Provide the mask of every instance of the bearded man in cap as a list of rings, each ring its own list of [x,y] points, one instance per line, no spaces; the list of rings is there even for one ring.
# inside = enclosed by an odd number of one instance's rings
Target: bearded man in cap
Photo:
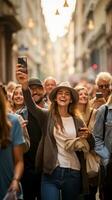
[[[36,119],[35,118],[30,112],[27,108],[28,118],[28,122],[27,127],[30,139],[30,148],[28,152],[24,155],[24,173],[21,181],[23,190],[24,200],[35,200],[36,197],[38,200],[42,199],[40,197],[40,184],[41,174],[37,172],[35,172],[35,158],[38,147],[41,137],[41,130]],[[31,93],[33,99],[37,106],[45,108],[46,107],[43,99],[44,95],[44,89],[42,83],[39,79],[35,78],[30,78],[32,79],[29,79],[28,83]]]

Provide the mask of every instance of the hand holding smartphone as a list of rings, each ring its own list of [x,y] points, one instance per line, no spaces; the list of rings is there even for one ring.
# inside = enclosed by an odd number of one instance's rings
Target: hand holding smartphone
[[[87,138],[90,134],[90,133],[87,127],[83,127],[79,129],[79,136],[83,138]]]
[[[25,73],[29,72],[27,70],[27,57],[25,56],[20,56],[22,57],[18,57],[18,64],[20,64],[21,72]]]
[[[103,94],[100,92],[96,92],[96,99],[103,98]]]

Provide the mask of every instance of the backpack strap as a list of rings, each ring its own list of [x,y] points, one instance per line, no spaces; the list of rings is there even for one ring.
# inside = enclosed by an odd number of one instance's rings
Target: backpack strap
[[[108,108],[107,104],[105,107],[104,119],[103,122],[103,142],[105,139],[105,132],[106,126],[105,128],[105,123],[107,120]]]

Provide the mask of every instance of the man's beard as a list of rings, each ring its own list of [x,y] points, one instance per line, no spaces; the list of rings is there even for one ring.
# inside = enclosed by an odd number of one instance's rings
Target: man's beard
[[[38,100],[34,100],[37,105],[41,103],[43,101],[43,97],[39,98]]]

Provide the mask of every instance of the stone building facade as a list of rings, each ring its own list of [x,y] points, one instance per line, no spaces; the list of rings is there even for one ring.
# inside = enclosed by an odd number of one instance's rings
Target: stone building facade
[[[75,52],[75,58],[74,63],[76,71],[81,73],[85,72],[90,68],[92,68],[96,75],[99,71],[108,71],[112,74],[112,45],[111,47],[112,39],[112,1],[110,0],[79,0],[81,1],[77,1],[76,8],[73,17],[75,34],[74,38]]]
[[[15,68],[17,61],[18,56],[27,56],[28,64],[29,76],[44,78],[47,76],[53,62],[52,59],[52,47],[47,30],[45,23],[44,17],[42,11],[41,5],[41,1],[35,0],[33,2],[29,0],[21,0],[23,1],[17,0],[1,0],[0,3],[0,59],[0,81],[1,81],[7,84],[7,82],[11,80],[15,80]]]
[[[4,82],[5,83],[12,78],[12,53],[13,37],[13,33],[15,33],[19,30],[21,29],[21,25],[16,16],[16,10],[14,5],[11,1],[5,0],[1,0],[0,3],[0,81]]]

